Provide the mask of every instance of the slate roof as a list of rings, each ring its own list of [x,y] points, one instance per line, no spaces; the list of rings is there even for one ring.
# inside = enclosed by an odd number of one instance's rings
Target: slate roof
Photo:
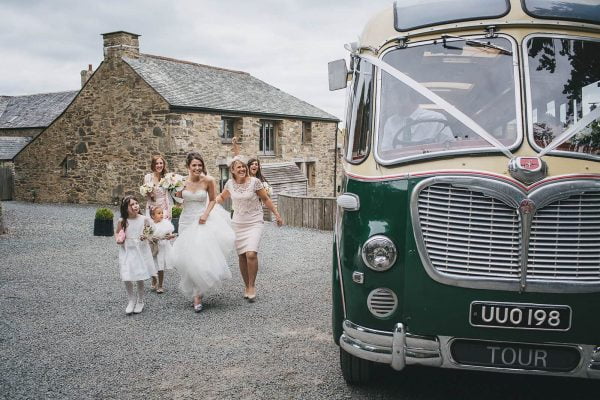
[[[65,92],[49,93],[19,96],[0,96],[0,129],[33,128],[44,128],[50,125],[65,109],[71,102],[79,91],[67,91]]]
[[[340,120],[336,117],[254,77],[248,73],[150,55],[141,54],[139,58],[122,58],[173,107],[212,111],[225,111],[236,113],[266,115],[276,117],[291,117],[335,121]]]
[[[4,161],[11,160],[31,141],[32,137],[12,137],[0,136],[0,161]]]
[[[279,163],[261,164],[261,170],[268,183],[272,185],[293,182],[303,182],[308,181],[306,177],[294,162],[283,162]]]

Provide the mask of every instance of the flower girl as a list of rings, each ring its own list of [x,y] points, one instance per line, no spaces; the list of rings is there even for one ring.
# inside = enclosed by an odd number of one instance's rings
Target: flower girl
[[[125,282],[125,286],[128,298],[128,304],[125,311],[127,315],[141,313],[144,306],[144,280],[150,278],[156,271],[147,237],[152,234],[152,220],[140,214],[138,200],[133,196],[124,196],[120,206],[121,217],[118,222],[116,230],[119,247],[119,263],[121,280]],[[137,300],[134,293],[133,282],[137,284]]]
[[[163,209],[159,207],[155,207],[151,209],[151,216],[154,223],[154,229],[153,238],[151,243],[153,259],[158,275],[158,281],[156,291],[159,295],[164,292],[163,286],[164,274],[164,270],[173,268],[167,263],[171,256],[172,247],[171,243],[171,239],[175,238],[174,231],[174,227],[170,220],[163,218]]]

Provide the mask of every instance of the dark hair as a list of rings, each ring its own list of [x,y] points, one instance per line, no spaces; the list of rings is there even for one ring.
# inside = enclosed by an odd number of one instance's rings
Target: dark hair
[[[189,168],[190,165],[193,160],[197,160],[202,162],[202,172],[207,176],[206,165],[200,153],[196,152],[191,152],[187,154],[186,162],[186,166]]]
[[[128,210],[129,204],[131,200],[135,200],[136,202],[138,201],[136,197],[132,195],[126,195],[122,200],[120,206],[120,211],[122,222],[122,227],[123,231],[125,231],[127,226]]]
[[[262,182],[267,182],[266,178],[263,176],[260,162],[257,158],[253,158],[248,161],[246,165],[247,167],[248,175],[250,175],[250,166],[253,162],[257,162],[258,166],[258,169],[255,177],[259,179]]]
[[[167,171],[167,163],[163,156],[159,155],[153,155],[151,161],[151,166],[150,164],[151,171],[155,172],[156,162],[160,159],[162,159],[163,163],[163,169],[161,172],[161,177],[164,177]]]

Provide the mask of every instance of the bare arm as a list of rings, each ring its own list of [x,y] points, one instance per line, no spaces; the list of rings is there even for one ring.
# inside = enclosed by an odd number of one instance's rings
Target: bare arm
[[[222,192],[218,195],[216,197],[216,202],[219,204],[223,204],[226,200],[230,198],[230,191],[229,193],[228,189],[224,188]]]
[[[118,237],[118,233],[123,229],[123,223],[122,219],[119,219],[117,224],[116,231],[116,233]],[[117,244],[123,244],[123,241],[117,239]]]
[[[232,139],[232,149],[233,155],[234,157],[239,155],[240,153],[239,143],[237,141],[237,137],[234,136]]]
[[[214,207],[216,203],[215,198],[216,197],[215,182],[214,178],[210,177],[207,182],[208,186],[207,190],[209,199],[207,206],[204,212],[200,217],[199,222],[201,224],[205,224],[208,217],[210,213]]]
[[[282,226],[284,222],[279,213],[277,209],[268,195],[266,190],[264,188],[262,189],[256,191],[256,192],[258,196],[266,207],[275,215],[277,224],[278,226]]]

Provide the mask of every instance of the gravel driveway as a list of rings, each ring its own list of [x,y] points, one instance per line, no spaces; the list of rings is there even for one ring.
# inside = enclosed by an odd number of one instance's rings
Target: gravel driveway
[[[257,303],[249,304],[242,297],[242,284],[233,254],[230,261],[233,277],[219,294],[205,299],[205,312],[194,314],[189,300],[178,291],[178,273],[168,270],[165,280],[165,294],[157,295],[146,288],[146,307],[141,315],[125,316],[126,296],[117,268],[117,248],[112,237],[93,237],[92,231],[95,206],[34,204],[15,202],[4,202],[4,213],[9,233],[0,237],[0,397],[8,399],[24,398],[77,399],[93,398],[260,399],[404,398],[408,399],[443,398],[566,398],[599,387],[595,382],[414,368],[398,374],[385,367],[377,371],[378,379],[370,387],[354,388],[344,384],[338,365],[338,350],[330,337],[330,267],[332,235],[326,232],[269,225],[264,233],[260,255]]]

